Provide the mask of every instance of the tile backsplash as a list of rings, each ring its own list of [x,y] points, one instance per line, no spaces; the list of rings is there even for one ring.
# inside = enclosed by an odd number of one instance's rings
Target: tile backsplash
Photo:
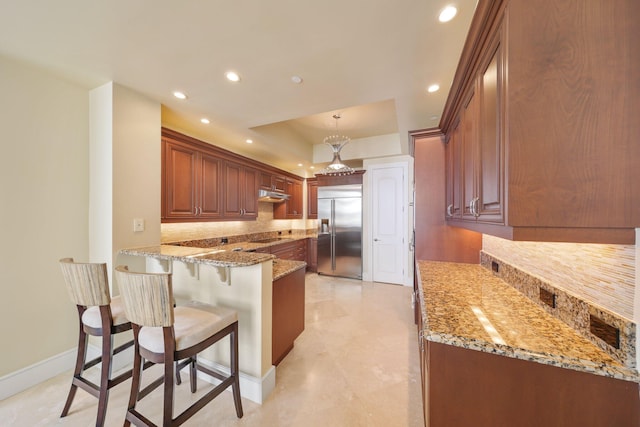
[[[634,296],[636,279],[635,262],[636,247],[632,245],[620,245],[532,242],[514,242],[483,234],[483,251],[549,283],[556,287],[632,321],[634,312]]]
[[[161,224],[161,243],[166,243],[190,240],[195,240],[224,237],[285,230],[303,230],[316,228],[316,220],[273,220],[273,205],[269,203],[259,203],[258,218],[254,221],[230,221],[210,222],[188,223],[165,223]]]

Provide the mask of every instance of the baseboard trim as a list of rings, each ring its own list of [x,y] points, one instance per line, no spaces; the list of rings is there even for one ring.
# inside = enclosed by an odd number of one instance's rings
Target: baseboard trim
[[[74,364],[76,356],[76,350],[72,349],[59,354],[1,377],[0,378],[0,400],[3,400],[21,392],[42,382],[60,374],[65,371],[71,370]]]
[[[0,378],[0,401],[19,393],[58,375],[68,370],[70,376],[69,381],[71,381],[71,374],[76,358],[76,348],[74,348],[6,375]],[[113,363],[112,372],[116,372],[131,363],[133,359],[133,349],[129,348],[114,357]],[[99,346],[89,344],[87,350],[89,359],[97,357],[101,354],[101,350]],[[121,355],[128,355],[125,357]]]
[[[69,382],[76,357],[76,349],[74,348],[6,375],[0,378],[0,401],[10,397],[39,384],[69,370]],[[254,377],[240,372],[240,381],[241,396],[261,405],[275,388],[276,376],[276,369],[273,365],[262,378]],[[133,362],[133,348],[128,348],[114,358],[112,372],[117,372]],[[226,366],[211,362],[203,358],[199,358],[199,362],[207,366],[228,374],[230,370]],[[88,347],[88,359],[99,356],[101,351],[99,346],[90,345]],[[214,379],[202,373],[202,380],[215,384]]]

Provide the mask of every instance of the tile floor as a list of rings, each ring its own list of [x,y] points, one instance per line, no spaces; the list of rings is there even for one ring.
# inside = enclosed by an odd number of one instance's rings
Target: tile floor
[[[244,418],[237,420],[230,391],[226,391],[187,422],[185,426],[350,426],[423,426],[416,329],[411,308],[411,289],[407,287],[308,274],[306,278],[306,329],[295,343],[294,348],[278,367],[276,389],[262,405],[243,399]],[[95,426],[96,400],[79,389],[69,415],[61,420],[59,415],[69,387],[70,372],[58,376],[17,395],[0,402],[0,426]],[[128,396],[130,381],[111,389],[106,426],[121,426]],[[155,422],[160,422],[161,406],[161,393],[159,389],[138,405],[141,411],[150,411]],[[177,410],[183,410],[192,397],[184,381],[176,397]],[[201,382],[197,395],[207,391],[207,382]]]

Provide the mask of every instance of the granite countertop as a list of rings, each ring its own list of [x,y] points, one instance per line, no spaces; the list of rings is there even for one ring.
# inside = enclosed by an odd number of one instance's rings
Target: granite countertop
[[[306,268],[307,263],[303,261],[288,260],[280,259],[273,259],[273,282],[283,277],[300,269]]]
[[[164,260],[179,260],[185,262],[200,264],[204,264],[219,267],[240,267],[253,265],[270,260],[276,256],[266,253],[234,251],[232,245],[225,246],[225,249],[215,248],[203,248],[183,246],[163,245],[147,247],[124,249],[119,252],[126,255],[144,256]]]
[[[637,382],[640,378],[637,371],[623,366],[560,320],[553,317],[516,290],[480,265],[427,261],[418,261],[419,292],[424,326],[423,335],[427,340],[580,371]]]

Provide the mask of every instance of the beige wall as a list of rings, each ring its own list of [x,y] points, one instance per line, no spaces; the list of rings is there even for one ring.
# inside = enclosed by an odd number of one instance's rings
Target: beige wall
[[[161,154],[160,131],[161,123],[160,104],[148,99],[136,92],[115,83],[109,83],[90,91],[91,119],[90,145],[91,149],[90,175],[91,179],[90,196],[90,256],[93,261],[106,262],[110,265],[109,273],[118,263],[126,263],[134,270],[144,270],[144,264],[138,259],[118,256],[118,250],[129,247],[155,245],[160,244]],[[145,221],[145,231],[133,232],[133,221],[136,217]],[[111,281],[112,287],[118,287]]]
[[[0,368],[0,377],[70,349],[75,345],[77,334],[77,314],[67,295],[57,260],[69,256],[86,261],[88,254],[88,217],[89,177],[88,165],[89,103],[86,89],[21,63],[0,56],[0,121],[2,154],[0,158],[0,222],[2,226],[2,244],[0,250],[0,284],[2,291],[0,302],[0,341],[3,347]]]

